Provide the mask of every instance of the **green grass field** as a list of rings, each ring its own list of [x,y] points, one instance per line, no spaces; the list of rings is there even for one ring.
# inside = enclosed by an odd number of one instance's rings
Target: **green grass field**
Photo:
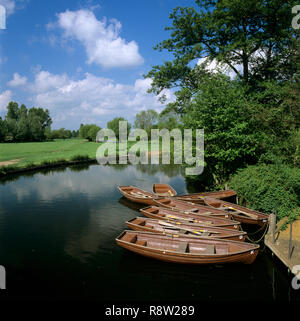
[[[80,139],[70,139],[68,140],[58,140],[46,142],[17,143],[0,143],[0,167],[2,162],[18,159],[19,161],[13,165],[19,167],[26,167],[29,165],[36,165],[46,161],[67,160],[71,160],[72,157],[80,155],[92,158],[96,158],[96,151],[100,143],[90,142]]]
[[[0,168],[6,167],[4,168],[18,169],[32,167],[43,164],[49,163],[53,163],[61,161],[70,161],[76,159],[81,156],[86,158],[95,159],[97,149],[100,145],[99,143],[91,142],[81,139],[68,139],[66,140],[58,140],[43,142],[13,143],[0,143]],[[129,148],[137,142],[128,142],[128,148]],[[3,162],[10,162],[14,161],[10,164]],[[149,151],[151,144],[149,141]]]

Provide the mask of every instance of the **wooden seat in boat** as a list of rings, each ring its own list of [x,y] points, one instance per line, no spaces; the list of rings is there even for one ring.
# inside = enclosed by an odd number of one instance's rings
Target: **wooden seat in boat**
[[[178,248],[178,252],[185,253],[187,252],[188,246],[188,242],[180,242]]]
[[[205,253],[208,254],[215,254],[215,245],[213,244],[207,244],[206,247]]]

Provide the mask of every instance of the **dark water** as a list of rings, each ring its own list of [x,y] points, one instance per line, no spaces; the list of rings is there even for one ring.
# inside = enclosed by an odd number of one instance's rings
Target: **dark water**
[[[1,298],[17,299],[70,299],[112,301],[182,300],[187,301],[252,300],[271,301],[275,300],[298,301],[300,292],[291,288],[292,277],[266,249],[262,249],[253,265],[196,266],[178,265],[148,259],[126,251],[116,245],[115,238],[126,228],[125,221],[139,215],[137,206],[123,199],[117,189],[116,185],[135,185],[151,191],[152,183],[163,182],[170,184],[180,193],[187,192],[185,180],[181,173],[180,167],[159,165],[129,166],[106,166],[93,165],[67,168],[21,176],[0,181],[0,264],[6,268],[7,280],[7,290],[1,291]]]

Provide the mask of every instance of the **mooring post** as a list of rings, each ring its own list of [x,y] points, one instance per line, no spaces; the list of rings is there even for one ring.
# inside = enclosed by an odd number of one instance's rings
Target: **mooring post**
[[[292,225],[294,224],[290,223],[290,231],[289,246],[288,259],[291,259],[292,253]]]
[[[272,243],[275,243],[275,239],[276,223],[276,214],[275,210],[273,214],[272,212],[269,216],[269,227],[268,234],[272,235]]]

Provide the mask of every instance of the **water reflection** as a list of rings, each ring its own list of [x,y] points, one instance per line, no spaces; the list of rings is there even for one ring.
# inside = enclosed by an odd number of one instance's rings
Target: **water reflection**
[[[289,280],[281,274],[273,292],[269,267],[270,261],[262,252],[252,266],[192,267],[165,263],[148,259],[125,251],[116,245],[115,239],[126,227],[125,222],[139,215],[139,209],[144,206],[132,203],[123,198],[117,189],[117,185],[135,185],[151,192],[153,183],[165,182],[173,186],[179,194],[187,192],[186,181],[180,166],[169,167],[164,165],[112,166],[89,165],[67,167],[12,177],[1,181],[0,190],[0,254],[1,264],[7,268],[9,278],[8,282],[13,293],[19,293],[21,288],[25,292],[19,295],[23,298],[30,296],[49,297],[101,298],[101,293],[105,294],[104,300],[124,299],[129,300],[169,299],[200,300],[221,299],[236,300],[273,300],[274,292],[282,299],[283,295],[277,294],[288,287]]]

